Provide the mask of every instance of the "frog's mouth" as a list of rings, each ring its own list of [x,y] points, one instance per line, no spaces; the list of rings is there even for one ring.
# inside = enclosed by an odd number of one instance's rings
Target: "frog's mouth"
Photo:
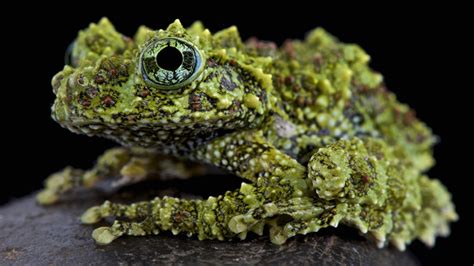
[[[184,145],[190,148],[194,145],[199,144],[220,135],[227,133],[231,129],[225,129],[225,124],[229,125],[230,121],[219,119],[209,119],[206,123],[186,122],[176,123],[172,118],[165,120],[163,119],[158,122],[127,122],[113,123],[107,122],[97,119],[86,120],[77,118],[64,119],[64,117],[58,117],[53,111],[52,118],[63,127],[75,133],[90,136],[98,136],[113,140],[125,146],[139,146],[149,148],[158,148],[174,147],[180,145]]]

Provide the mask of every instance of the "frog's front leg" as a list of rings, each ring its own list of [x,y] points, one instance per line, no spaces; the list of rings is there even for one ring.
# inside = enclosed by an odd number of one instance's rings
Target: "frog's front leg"
[[[233,191],[229,191],[221,195],[203,200],[192,200],[170,197],[156,198],[148,202],[140,202],[128,205],[112,203],[107,201],[101,205],[90,208],[81,217],[82,222],[86,224],[94,224],[107,217],[112,217],[116,219],[110,227],[99,227],[93,231],[92,236],[98,244],[108,244],[122,235],[139,236],[157,234],[161,231],[170,231],[174,234],[184,233],[188,236],[196,235],[200,240],[209,239],[225,240],[235,237],[245,239],[248,232],[253,232],[259,235],[263,234],[264,225],[270,225],[270,237],[272,242],[279,244],[283,243],[289,236],[281,233],[281,222],[285,223],[287,218],[281,215],[287,214],[305,217],[313,217],[320,212],[319,208],[313,206],[310,198],[294,196],[302,192],[289,189],[289,183],[282,179],[274,178],[270,181],[260,177],[255,185],[243,183],[240,188]]]
[[[51,204],[59,200],[60,196],[73,189],[79,187],[84,187],[89,188],[94,186],[97,182],[106,178],[119,178],[110,183],[112,187],[116,187],[138,182],[147,178],[154,177],[159,177],[160,179],[175,178],[186,178],[203,172],[204,168],[196,164],[188,164],[170,156],[162,155],[154,151],[140,148],[114,148],[107,151],[99,157],[96,164],[92,169],[84,170],[67,167],[63,170],[48,177],[45,181],[45,187],[37,196],[38,202],[42,204]]]
[[[276,221],[281,206],[285,206],[287,213],[315,213],[319,210],[314,209],[310,198],[306,196],[307,192],[306,168],[287,155],[278,150],[266,141],[261,131],[253,131],[232,134],[216,139],[194,151],[191,157],[195,159],[207,162],[228,170],[250,181],[253,184],[243,183],[240,188],[206,200],[188,200],[169,197],[157,198],[151,201],[127,205],[114,204],[109,202],[91,208],[81,217],[84,223],[95,223],[103,218],[111,216],[121,218],[126,218],[127,221],[116,220],[111,227],[105,227],[97,228],[92,235],[99,244],[106,244],[118,237],[124,235],[138,235],[155,234],[162,230],[170,230],[174,233],[185,232],[188,236],[197,235],[199,239],[218,239],[222,240],[236,236],[244,239],[249,230],[262,235],[265,224],[278,226]],[[272,241],[276,243],[284,242],[282,235],[275,231],[271,236]],[[288,202],[293,202],[293,206],[288,206]]]
[[[217,139],[205,145],[194,151],[193,156],[199,160],[207,162],[220,168],[225,169],[253,183],[255,183],[260,176],[265,179],[280,178],[290,181],[292,186],[305,193],[307,192],[306,180],[306,167],[302,165],[288,155],[279,150],[266,140],[261,130],[251,130],[227,135]]]

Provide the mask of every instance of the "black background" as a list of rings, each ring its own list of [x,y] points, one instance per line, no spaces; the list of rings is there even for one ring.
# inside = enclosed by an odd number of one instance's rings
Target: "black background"
[[[441,139],[434,151],[438,164],[428,173],[431,177],[441,179],[453,195],[461,220],[452,225],[452,234],[448,239],[438,238],[435,248],[429,249],[417,242],[410,247],[422,262],[430,264],[445,261],[457,261],[465,255],[462,246],[473,246],[462,241],[472,237],[470,214],[472,200],[468,194],[473,169],[464,158],[470,159],[472,137],[468,127],[472,122],[470,107],[466,101],[470,96],[472,74],[468,74],[470,58],[469,36],[472,32],[463,29],[469,19],[460,11],[445,5],[415,6],[383,6],[375,4],[364,9],[340,4],[330,7],[322,6],[316,2],[311,5],[291,1],[276,7],[269,3],[265,7],[257,9],[251,3],[227,2],[211,4],[200,3],[194,7],[184,3],[154,5],[134,3],[124,6],[116,2],[100,6],[96,3],[70,2],[61,5],[47,7],[20,3],[21,7],[11,9],[13,17],[3,22],[2,53],[2,121],[1,130],[6,136],[2,137],[4,156],[1,169],[0,204],[40,189],[42,180],[51,173],[69,165],[86,168],[91,166],[95,158],[114,143],[105,140],[72,134],[50,120],[50,107],[54,99],[50,84],[51,77],[63,67],[64,51],[80,29],[87,27],[88,23],[97,21],[103,16],[107,16],[121,33],[132,36],[139,25],[143,24],[153,28],[164,28],[177,17],[186,27],[198,18],[213,32],[232,25],[237,25],[243,39],[254,36],[281,44],[286,38],[303,38],[306,32],[317,26],[321,26],[344,41],[358,43],[372,56],[371,66],[383,74],[388,88],[396,93],[400,101],[407,103],[417,111],[417,116],[427,123]]]

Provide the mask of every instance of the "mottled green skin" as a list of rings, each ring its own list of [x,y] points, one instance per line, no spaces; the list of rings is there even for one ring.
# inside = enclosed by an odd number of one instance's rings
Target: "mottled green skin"
[[[217,239],[244,238],[251,231],[261,235],[265,226],[269,227],[271,241],[279,245],[295,234],[304,234],[341,223],[358,229],[381,247],[390,242],[400,249],[417,238],[432,246],[437,235],[448,235],[448,223],[457,219],[449,193],[437,180],[428,179],[423,173],[433,165],[432,149],[435,139],[428,128],[418,120],[408,106],[397,102],[396,97],[384,87],[382,76],[368,68],[369,56],[357,45],[342,43],[321,29],[312,30],[304,41],[287,41],[279,49],[272,43],[252,39],[243,44],[235,26],[212,34],[198,22],[185,30],[177,20],[165,30],[154,31],[142,26],[133,39],[121,36],[106,18],[79,33],[72,54],[73,66],[67,66],[52,79],[53,89],[57,97],[52,110],[53,118],[63,126],[74,132],[112,139],[125,146],[105,153],[90,171],[67,168],[46,180],[46,189],[38,195],[38,200],[45,204],[55,202],[61,194],[77,186],[90,187],[104,177],[122,176],[121,184],[136,182],[153,175],[188,178],[199,166],[191,162],[203,162],[217,166],[246,179],[239,189],[202,200],[189,200],[167,197],[129,205],[121,205],[108,202],[90,209],[82,216],[83,223],[94,223],[107,216],[126,217],[127,221],[118,220],[110,227],[100,227],[92,235],[99,244],[107,244],[119,236],[156,234],[164,230],[196,236],[200,239]],[[196,46],[203,56],[204,68],[197,78],[182,88],[166,90],[147,85],[140,70],[140,53],[149,42],[167,37],[182,39]],[[176,169],[174,173],[163,174],[170,168]]]

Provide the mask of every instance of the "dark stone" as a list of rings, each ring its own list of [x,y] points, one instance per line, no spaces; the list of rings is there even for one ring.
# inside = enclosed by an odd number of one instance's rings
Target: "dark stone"
[[[200,241],[195,238],[188,238],[182,235],[176,236],[166,233],[158,236],[142,237],[121,237],[108,246],[97,246],[91,237],[91,233],[95,226],[80,225],[79,216],[90,206],[101,203],[104,199],[103,194],[91,191],[82,193],[52,207],[43,207],[35,204],[34,194],[12,202],[0,208],[0,265],[78,265],[131,264],[135,265],[150,264],[252,264],[339,265],[417,265],[416,261],[410,253],[397,251],[392,247],[379,249],[372,243],[358,236],[354,232],[341,234],[339,230],[323,230],[319,233],[295,237],[282,246],[272,245],[266,236],[260,237],[256,236],[244,241]]]

